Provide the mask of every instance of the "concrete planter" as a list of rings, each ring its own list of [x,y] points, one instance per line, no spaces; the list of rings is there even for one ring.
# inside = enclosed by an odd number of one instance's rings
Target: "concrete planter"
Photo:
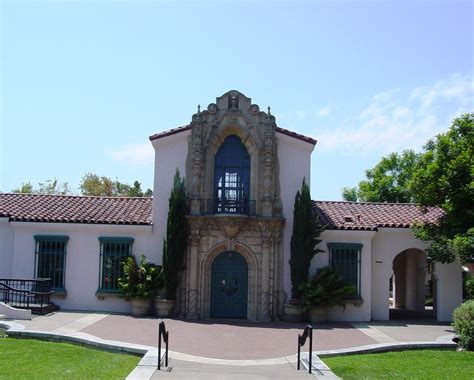
[[[304,311],[302,306],[298,305],[284,304],[284,320],[290,322],[302,322],[304,319]]]
[[[133,298],[132,300],[131,298],[132,308],[132,316],[136,317],[140,317],[145,316],[149,314],[151,304],[151,300],[147,299]]]
[[[327,307],[325,306],[312,306],[309,310],[309,321],[312,323],[322,323],[327,321]]]
[[[155,299],[155,315],[159,317],[163,317],[166,318],[171,316],[175,304],[175,300]]]

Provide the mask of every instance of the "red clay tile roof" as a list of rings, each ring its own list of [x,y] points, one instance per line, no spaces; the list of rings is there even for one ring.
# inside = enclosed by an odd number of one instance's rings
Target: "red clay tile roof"
[[[297,133],[283,128],[277,127],[276,126],[276,131],[294,138],[304,141],[313,145],[316,145],[317,141],[317,140],[307,136],[303,135]]]
[[[150,142],[151,141],[169,136],[182,132],[186,131],[191,129],[191,125],[184,125],[186,126],[181,126],[173,129],[162,132],[157,133],[149,137]]]
[[[185,125],[187,126],[182,126],[166,131],[155,134],[149,137],[150,142],[151,141],[169,136],[182,132],[192,129],[190,125]],[[314,139],[283,128],[276,127],[276,131],[289,136],[314,145],[318,142]]]
[[[8,217],[10,221],[64,223],[110,224],[131,225],[152,225],[152,198],[112,197],[73,196],[53,195],[23,194],[7,193],[0,195],[0,217]]]
[[[438,207],[427,207],[423,209],[418,205],[410,203],[405,204],[399,203],[371,203],[336,201],[313,201],[313,207],[323,224],[327,225],[329,229],[352,230],[376,230],[380,227],[405,228],[412,226],[415,221],[424,223],[428,222],[432,223],[436,223],[443,214],[443,210]]]

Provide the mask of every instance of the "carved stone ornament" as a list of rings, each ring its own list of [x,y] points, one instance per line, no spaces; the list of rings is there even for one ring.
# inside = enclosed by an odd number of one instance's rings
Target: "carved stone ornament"
[[[253,115],[257,115],[260,111],[259,106],[255,104],[254,104],[252,105],[251,105],[250,109],[250,113]]]
[[[207,108],[208,112],[211,114],[215,114],[217,111],[217,105],[214,103],[210,103]]]
[[[242,221],[238,221],[234,219],[228,217],[226,221],[225,219],[221,224],[221,228],[223,232],[226,237],[232,239],[236,237],[239,233],[243,225]]]

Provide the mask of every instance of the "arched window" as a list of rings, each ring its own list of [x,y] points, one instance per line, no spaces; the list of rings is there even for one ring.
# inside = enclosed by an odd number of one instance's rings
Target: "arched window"
[[[235,135],[231,135],[226,138],[215,156],[214,171],[214,213],[234,213],[249,214],[250,179],[250,157],[244,145],[239,137]]]

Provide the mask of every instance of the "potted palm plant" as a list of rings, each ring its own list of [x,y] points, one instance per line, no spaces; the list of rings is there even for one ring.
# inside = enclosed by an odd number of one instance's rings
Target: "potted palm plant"
[[[151,301],[162,285],[160,276],[161,268],[147,260],[146,256],[142,254],[138,264],[134,255],[129,256],[123,265],[123,276],[118,279],[118,284],[123,296],[131,301],[132,305],[132,315],[137,317],[148,315],[151,305]]]
[[[328,307],[339,305],[345,307],[345,300],[354,297],[357,293],[357,288],[352,284],[345,282],[340,275],[329,267],[319,268],[316,274],[300,287],[302,298],[303,309],[308,311],[310,321],[314,323],[322,322],[326,322],[326,313]]]

